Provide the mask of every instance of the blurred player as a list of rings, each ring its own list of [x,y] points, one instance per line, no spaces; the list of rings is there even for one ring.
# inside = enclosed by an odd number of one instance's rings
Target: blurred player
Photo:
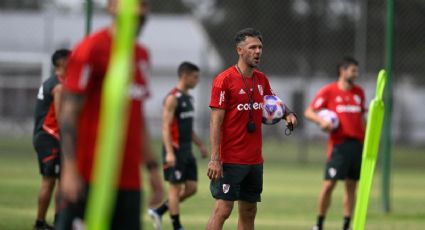
[[[164,213],[169,210],[174,230],[178,230],[183,229],[179,217],[179,204],[196,193],[197,189],[197,169],[196,160],[192,152],[192,141],[199,147],[203,158],[207,157],[208,153],[203,143],[193,130],[193,125],[194,107],[192,102],[193,98],[188,93],[189,89],[193,89],[197,84],[199,80],[199,68],[193,64],[188,62],[184,62],[179,65],[178,72],[179,80],[176,86],[167,96],[164,103],[162,132],[164,148],[164,179],[170,183],[169,188],[168,199],[158,209],[150,209],[148,213],[152,218],[154,222],[154,227],[158,230],[162,229],[161,218]]]
[[[206,229],[211,230],[222,229],[225,221],[230,215],[235,201],[239,203],[239,212],[238,229],[248,230],[253,229],[257,208],[257,202],[261,201],[263,178],[262,135],[261,128],[263,95],[273,95],[266,75],[256,69],[260,61],[262,50],[262,36],[258,31],[248,28],[240,31],[236,34],[235,41],[236,50],[239,56],[237,63],[218,75],[213,81],[210,105],[211,111],[210,131],[211,159],[208,165],[208,176],[211,180],[211,194],[216,199],[214,208]],[[295,114],[286,107],[285,119],[288,127],[291,124],[296,127],[297,121]]]
[[[354,203],[355,205],[355,195],[358,179],[359,181],[362,155],[362,150],[365,128],[364,120],[365,106],[365,97],[363,89],[353,82],[358,76],[358,62],[354,59],[350,57],[346,57],[341,60],[337,66],[338,76],[338,80],[321,88],[310,105],[305,112],[305,117],[320,126],[323,131],[330,132],[330,137],[328,143],[327,160],[322,189],[319,197],[317,223],[312,230],[324,230],[323,225],[327,211],[330,205],[332,192],[338,180],[345,180],[344,207],[344,217],[343,230],[349,229]],[[335,112],[338,116],[340,122],[338,128],[331,132],[331,123],[320,118],[317,114],[321,109],[328,109]]]
[[[58,120],[60,113],[60,102],[62,91],[62,85],[64,74],[70,51],[65,49],[61,49],[55,51],[51,58],[54,69],[54,74],[42,83],[38,93],[35,111],[35,124],[33,136],[33,145],[37,153],[40,171],[42,178],[41,187],[39,192],[38,201],[37,219],[34,226],[34,230],[54,229],[53,227],[47,224],[45,219],[55,185],[56,179],[58,179],[60,174],[60,142]],[[55,221],[56,219],[58,210],[57,203],[59,189],[56,189],[55,198]]]
[[[79,43],[71,55],[68,66],[64,86],[65,92],[62,104],[63,115],[61,121],[63,160],[63,168],[61,176],[61,188],[66,204],[59,221],[59,229],[79,229],[83,222],[84,212],[87,199],[88,191],[92,182],[92,172],[100,111],[102,87],[110,58],[112,41],[115,31],[115,22],[112,25],[92,34]],[[149,62],[148,54],[145,48],[139,45],[135,41],[133,62],[132,81],[128,94],[129,98],[128,122],[124,139],[122,168],[117,184],[117,195],[112,215],[110,229],[117,229],[136,230],[141,228],[140,217],[141,191],[140,165],[142,161],[148,167],[153,194],[150,205],[160,204],[163,193],[157,164],[153,157],[150,147],[149,136],[144,118],[144,100],[148,97],[149,93],[147,82],[147,74]],[[148,12],[148,6],[146,0],[142,0],[137,9],[139,31],[144,23]],[[108,0],[108,11],[115,16],[117,9],[118,0]]]

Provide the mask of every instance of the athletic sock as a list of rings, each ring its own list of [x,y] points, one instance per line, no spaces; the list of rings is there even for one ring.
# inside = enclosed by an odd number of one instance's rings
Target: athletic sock
[[[158,214],[162,216],[166,211],[167,213],[168,207],[168,201],[165,201],[161,206],[155,209],[155,210]]]
[[[173,227],[174,230],[178,230],[178,229],[182,228],[179,217],[179,214],[175,214],[177,215],[173,215],[169,216],[171,217],[171,219]]]
[[[348,230],[350,225],[351,218],[350,216],[346,216],[344,217],[343,226],[343,230]]]
[[[57,213],[55,213],[54,216],[54,220],[53,225],[56,226],[58,222],[59,218],[59,214]]]
[[[320,215],[318,216],[317,217],[317,221],[316,225],[318,228],[318,230],[322,230],[323,229],[323,225],[325,218],[325,216]]]

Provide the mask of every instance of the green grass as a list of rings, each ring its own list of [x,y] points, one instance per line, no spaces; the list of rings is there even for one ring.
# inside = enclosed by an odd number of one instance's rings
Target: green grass
[[[311,143],[303,149],[308,149],[307,162],[299,163],[297,152],[301,144],[287,141],[269,140],[264,142],[264,150],[265,166],[263,200],[258,206],[258,212],[256,220],[256,229],[263,230],[273,229],[306,230],[314,223],[317,198],[321,185],[325,143]],[[402,146],[394,146],[393,151],[392,186],[392,213],[383,215],[380,208],[380,171],[378,166],[376,172],[366,225],[367,230],[423,230],[425,225],[425,167],[423,167],[425,160],[425,149]],[[36,213],[36,201],[40,180],[36,158],[29,138],[9,138],[1,137],[0,142],[0,229],[11,230],[31,229]],[[199,190],[195,197],[182,204],[181,219],[187,229],[194,230],[204,229],[214,202],[209,193],[209,182],[206,176],[206,160],[199,160]],[[328,213],[326,224],[327,230],[339,230],[342,223],[342,201],[343,187],[341,183],[334,192],[332,205]],[[237,204],[230,219],[226,223],[224,229],[236,229],[237,223]],[[152,229],[148,217],[144,213],[145,229]],[[164,220],[165,229],[171,229],[169,218],[165,215]],[[48,221],[53,219],[52,206],[49,212]],[[155,148],[159,153],[159,146],[156,141]]]

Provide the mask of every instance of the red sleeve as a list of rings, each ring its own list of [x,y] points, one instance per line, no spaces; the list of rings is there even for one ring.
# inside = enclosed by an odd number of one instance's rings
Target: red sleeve
[[[219,74],[213,81],[212,85],[211,98],[209,106],[212,108],[216,108],[225,109],[229,98],[229,93],[227,79],[225,76],[220,76]]]
[[[264,95],[275,95],[275,94],[271,88],[270,84],[267,78],[265,76],[264,80],[265,78],[265,83],[264,87],[265,87],[264,91]]]
[[[368,110],[366,106],[366,101],[365,94],[363,90],[361,90],[361,95],[360,93],[361,97],[361,102],[362,114],[366,113]]]
[[[322,88],[316,95],[315,97],[309,106],[311,108],[315,111],[316,111],[327,108],[328,104],[328,92],[327,88]]]
[[[88,84],[90,80],[91,73],[90,56],[90,46],[87,39],[81,42],[73,51],[68,62],[64,84],[65,89],[72,92],[78,93],[82,93],[86,92]]]

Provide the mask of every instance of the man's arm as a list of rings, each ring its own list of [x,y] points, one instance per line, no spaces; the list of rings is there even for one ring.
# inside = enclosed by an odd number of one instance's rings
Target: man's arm
[[[53,88],[52,93],[52,95],[54,99],[53,104],[54,102],[55,114],[56,120],[59,121],[61,109],[61,100],[63,87],[62,84],[58,84]]]
[[[166,164],[171,167],[174,167],[176,163],[176,159],[174,151],[172,144],[171,129],[172,123],[174,118],[174,114],[177,107],[177,100],[175,96],[173,95],[168,95],[165,101],[163,108],[163,112],[162,119],[163,119],[162,126],[162,138],[165,148],[166,153],[165,158]]]
[[[61,190],[66,200],[73,202],[77,201],[82,186],[76,167],[75,157],[76,149],[76,136],[79,118],[84,102],[84,97],[81,95],[65,92],[63,96],[60,119],[61,141],[62,160],[61,185]]]
[[[208,176],[211,180],[215,180],[221,177],[222,175],[222,170],[219,153],[220,139],[221,132],[221,128],[224,118],[225,114],[225,110],[222,109],[212,108],[211,114],[210,127],[210,131],[211,159],[208,165],[208,170],[207,174]]]
[[[309,107],[305,110],[304,115],[308,120],[309,120],[315,123],[320,126],[320,127],[323,131],[330,132],[332,127],[332,125],[331,123],[326,121],[326,120],[320,118],[311,107]]]
[[[149,206],[154,207],[158,205],[162,201],[163,197],[163,189],[157,160],[156,160],[151,147],[151,143],[150,134],[144,116],[140,119],[142,119],[143,129],[142,131],[143,135],[143,147],[142,151],[143,157],[143,162],[147,169],[149,174],[149,181],[151,188],[151,196],[149,200]]]
[[[202,158],[206,158],[208,154],[208,152],[205,146],[202,141],[193,130],[192,133],[192,140],[198,147],[200,149],[201,155]]]

